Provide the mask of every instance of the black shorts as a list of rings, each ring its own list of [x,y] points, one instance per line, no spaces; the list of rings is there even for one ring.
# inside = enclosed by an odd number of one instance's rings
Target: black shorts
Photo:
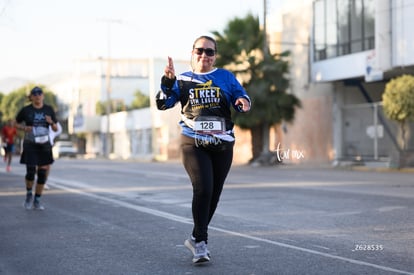
[[[4,149],[6,153],[13,153],[14,151],[14,144],[6,144],[8,145],[4,146]]]
[[[52,153],[52,147],[49,142],[42,144],[33,143],[25,142],[23,145],[23,151],[21,155],[20,163],[32,166],[40,166],[52,164],[54,161]]]

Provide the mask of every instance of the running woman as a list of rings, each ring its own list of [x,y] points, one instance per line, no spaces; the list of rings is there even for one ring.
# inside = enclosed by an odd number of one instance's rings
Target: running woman
[[[201,36],[194,41],[191,62],[192,70],[176,75],[172,58],[168,56],[168,62],[161,80],[161,90],[156,97],[157,106],[159,110],[165,110],[174,107],[177,102],[181,102],[181,120],[179,124],[182,129],[181,141],[182,161],[193,187],[192,212],[194,225],[190,238],[183,243],[193,254],[193,263],[210,262],[210,253],[207,247],[208,239],[208,227],[217,207],[224,183],[233,161],[233,148],[235,140],[231,115],[231,107],[240,112],[250,111],[251,101],[245,90],[230,71],[214,67],[217,51],[217,45],[215,40],[208,36]]]

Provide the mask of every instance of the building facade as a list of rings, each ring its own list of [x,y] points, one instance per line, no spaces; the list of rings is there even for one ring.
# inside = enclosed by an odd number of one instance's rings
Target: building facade
[[[392,165],[393,156],[399,151],[399,140],[398,125],[386,118],[382,111],[382,95],[389,80],[403,74],[414,74],[414,30],[410,27],[414,20],[411,15],[414,11],[414,0],[340,0],[336,1],[326,0],[315,0],[306,5],[297,6],[284,14],[283,21],[282,42],[291,42],[281,46],[292,51],[292,91],[303,101],[303,108],[299,109],[295,122],[284,136],[284,147],[289,148],[301,147],[308,157],[301,161],[357,162],[371,163],[382,162],[386,165]],[[414,149],[413,139],[410,139],[409,148]]]
[[[394,154],[399,151],[399,140],[398,125],[394,122],[387,119],[382,111],[381,102],[386,83],[393,78],[406,74],[414,74],[414,53],[412,49],[414,42],[414,31],[410,27],[414,22],[411,15],[414,11],[414,1],[410,0],[366,0],[362,1],[339,1],[335,4],[331,1],[315,1],[313,6],[314,18],[318,18],[324,14],[324,24],[320,25],[314,22],[312,50],[312,80],[318,82],[326,81],[334,83],[334,148],[337,160],[352,158],[358,160],[392,162]],[[320,58],[318,52],[326,50],[325,58]]]
[[[153,111],[154,105],[153,101],[166,61],[159,59],[108,59],[96,59],[78,60],[73,79],[73,88],[70,103],[70,110],[68,120],[69,132],[83,139],[84,146],[83,150],[86,156],[95,157],[99,156],[113,158],[130,159],[137,158],[141,159],[166,158],[165,156],[157,156],[163,151],[156,141],[166,139],[158,137],[171,119]],[[136,91],[150,97],[151,103],[149,107],[136,110],[128,110],[127,107],[133,102]],[[106,109],[103,114],[98,112],[97,107],[98,102],[110,102],[120,107],[114,106],[110,108],[117,108],[116,112]],[[188,69],[188,62],[175,61],[176,68],[180,70]]]

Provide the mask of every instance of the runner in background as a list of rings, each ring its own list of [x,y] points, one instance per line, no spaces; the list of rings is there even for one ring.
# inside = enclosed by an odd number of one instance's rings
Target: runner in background
[[[47,178],[48,171],[51,165],[54,161],[52,153],[52,145],[50,141],[49,130],[50,125],[54,132],[58,130],[57,121],[55,112],[51,106],[44,104],[44,97],[43,90],[39,87],[34,87],[31,91],[29,97],[31,104],[23,107],[16,116],[17,128],[21,130],[25,133],[20,163],[26,165],[26,173],[25,177],[26,189],[26,198],[23,205],[28,210],[33,208],[39,210],[45,209],[40,200]],[[37,177],[34,197],[32,188],[33,189],[36,175]]]
[[[4,143],[4,147],[5,153],[4,158],[4,162],[6,162],[6,171],[9,172],[11,171],[11,167],[12,159],[14,152],[14,147],[15,137],[17,133],[17,131],[13,121],[12,120],[8,120],[5,126],[2,127],[1,134],[2,140]]]

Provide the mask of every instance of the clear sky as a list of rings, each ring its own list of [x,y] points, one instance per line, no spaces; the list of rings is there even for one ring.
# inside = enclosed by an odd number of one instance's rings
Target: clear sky
[[[190,58],[191,47],[194,39],[201,35],[211,35],[212,30],[223,31],[228,22],[236,17],[243,17],[250,13],[259,17],[262,23],[263,15],[263,0],[209,0],[203,1],[189,0],[45,0],[0,0],[0,79],[8,77],[19,77],[31,79],[55,72],[72,71],[73,61],[77,58],[107,57],[120,58],[162,57],[171,56],[178,59]],[[269,0],[268,9],[275,7],[280,0]],[[110,49],[108,52],[108,41],[110,41]]]

